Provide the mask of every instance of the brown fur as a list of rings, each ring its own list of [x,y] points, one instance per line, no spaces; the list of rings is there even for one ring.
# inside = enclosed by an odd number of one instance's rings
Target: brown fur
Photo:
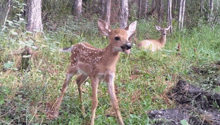
[[[115,94],[114,81],[115,74],[116,70],[116,65],[119,58],[119,52],[130,52],[130,48],[126,49],[122,49],[124,45],[130,46],[128,39],[135,31],[136,27],[136,22],[134,22],[129,26],[128,30],[120,29],[111,30],[109,26],[103,21],[99,20],[98,22],[99,30],[105,35],[109,37],[109,45],[103,49],[99,49],[94,47],[87,43],[81,43],[77,44],[72,47],[71,64],[70,68],[68,70],[67,77],[63,85],[61,92],[61,96],[57,100],[54,107],[50,113],[48,113],[49,117],[53,118],[58,116],[58,111],[69,83],[73,75],[77,74],[81,75],[76,79],[79,93],[80,103],[82,103],[82,94],[81,85],[87,78],[91,78],[92,94],[92,110],[91,125],[95,124],[94,123],[96,108],[98,104],[97,93],[98,84],[102,80],[106,81],[108,86],[108,90],[113,107],[117,114],[120,125],[124,125],[119,109],[118,102]],[[81,108],[84,113],[84,108],[81,104]],[[120,38],[119,40],[116,40],[116,36]]]
[[[156,29],[161,32],[161,36],[160,39],[157,40],[151,39],[141,41],[138,45],[138,48],[142,48],[147,49],[153,52],[154,51],[158,50],[164,47],[166,43],[166,38],[167,30],[169,30],[170,26],[167,28],[163,28],[163,29],[158,26],[156,26]]]

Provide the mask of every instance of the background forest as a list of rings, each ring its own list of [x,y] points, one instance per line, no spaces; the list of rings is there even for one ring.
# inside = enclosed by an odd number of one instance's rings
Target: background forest
[[[53,120],[47,119],[46,114],[47,109],[55,99],[59,96],[66,73],[66,69],[70,63],[69,57],[71,53],[62,53],[58,51],[61,48],[67,47],[80,42],[87,42],[98,48],[105,48],[108,44],[108,38],[99,33],[97,23],[98,19],[104,20],[114,28],[124,28],[133,21],[137,20],[137,28],[136,33],[130,40],[134,43],[130,55],[121,54],[117,67],[115,82],[117,98],[118,97],[120,110],[125,124],[159,124],[158,120],[152,119],[148,113],[153,110],[168,109],[176,108],[177,102],[171,99],[167,93],[174,87],[179,80],[184,80],[194,85],[198,85],[203,90],[216,93],[220,92],[220,30],[220,0],[1,0],[0,3],[0,105],[0,124],[75,124],[89,124],[91,113],[91,88],[89,79],[83,86],[83,104],[85,107],[86,115],[82,114],[79,105],[77,86],[74,80],[70,85],[60,109],[59,118]],[[118,124],[118,121],[110,102],[106,83],[100,83],[98,93],[99,102],[96,113],[95,124]],[[155,28],[155,24],[164,27],[172,26],[167,34],[167,43],[163,49],[153,52],[143,49],[138,49],[136,44],[145,39],[160,39],[160,33]],[[191,118],[181,119],[178,124],[186,125],[189,124],[212,124],[219,123],[203,115],[197,114],[195,118],[204,122],[194,123]],[[212,105],[218,112],[220,108],[220,98],[213,100]],[[199,84],[206,82],[210,84]]]

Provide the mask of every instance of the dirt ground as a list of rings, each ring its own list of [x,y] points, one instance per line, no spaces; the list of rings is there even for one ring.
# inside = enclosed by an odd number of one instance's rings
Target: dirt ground
[[[172,109],[166,109],[150,111],[148,114],[150,118],[155,120],[155,124],[158,125],[181,125],[185,124],[183,122],[187,123],[191,125],[220,125],[220,95],[218,92],[214,92],[213,90],[220,87],[220,61],[215,64],[211,64],[208,66],[206,66],[198,68],[193,67],[192,72],[188,74],[191,75],[198,81],[197,84],[193,84],[188,82],[184,80],[179,80],[176,85],[176,86],[171,89],[167,94],[168,98],[176,102],[176,107]]]

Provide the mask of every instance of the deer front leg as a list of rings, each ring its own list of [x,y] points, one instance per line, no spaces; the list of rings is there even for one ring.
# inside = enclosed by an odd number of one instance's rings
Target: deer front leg
[[[110,97],[113,107],[117,114],[119,121],[120,125],[124,125],[124,122],[123,122],[121,114],[119,110],[118,101],[115,93],[114,80],[115,74],[113,73],[108,75],[107,74],[105,81],[106,81],[108,86],[108,90]]]
[[[63,99],[64,95],[68,88],[68,86],[71,80],[72,76],[76,74],[77,72],[77,71],[76,67],[71,67],[68,72],[62,88],[61,90],[61,94],[59,98],[58,97],[56,101],[53,105],[53,107],[51,107],[50,111],[51,112],[47,114],[50,116],[48,116],[50,119],[57,118],[59,113],[59,109]]]
[[[73,75],[74,74],[67,74],[67,78],[66,78],[62,88],[61,91],[61,96],[58,98],[57,99],[55,103],[54,103],[52,108],[51,109],[51,113],[49,117],[49,118],[53,119],[51,118],[57,118],[59,113],[59,108],[63,99],[65,93],[68,88],[69,83]]]
[[[91,121],[91,125],[94,125],[95,114],[96,110],[98,104],[97,93],[98,88],[99,80],[98,78],[91,78],[92,93],[92,114]]]
[[[85,110],[83,105],[82,102],[83,104],[82,95],[82,90],[81,86],[83,82],[87,79],[88,76],[82,74],[83,75],[79,75],[81,76],[77,77],[76,81],[78,86],[79,98],[81,110],[82,110],[83,114],[85,114]]]

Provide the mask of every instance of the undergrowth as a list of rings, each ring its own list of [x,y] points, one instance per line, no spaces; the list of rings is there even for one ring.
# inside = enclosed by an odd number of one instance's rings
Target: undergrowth
[[[80,42],[87,42],[98,48],[105,48],[108,44],[108,38],[101,36],[98,31],[97,26],[97,18],[92,21],[85,20],[79,23],[73,22],[70,16],[66,24],[54,31],[45,31],[43,35],[34,35],[21,29],[10,29],[0,34],[0,123],[5,124],[89,124],[91,113],[91,89],[89,79],[83,86],[83,103],[87,114],[83,116],[79,108],[78,93],[74,78],[66,94],[60,110],[60,115],[58,119],[52,120],[46,119],[46,114],[42,111],[47,102],[52,102],[59,96],[65,76],[66,70],[70,63],[69,59],[70,53],[62,53],[57,50]],[[180,78],[192,82],[197,82],[190,74],[192,67],[200,67],[214,63],[220,59],[220,41],[220,27],[219,25],[212,29],[205,25],[201,25],[201,27],[190,30],[178,31],[175,28],[173,34],[168,34],[167,39],[167,43],[164,49],[153,53],[146,50],[141,50],[137,49],[134,43],[131,55],[120,54],[120,59],[117,65],[117,71],[115,81],[116,91],[120,106],[120,110],[124,120],[125,124],[151,124],[154,122],[148,118],[147,113],[151,110],[170,108],[174,107],[175,103],[171,101],[167,98],[166,93]],[[98,92],[99,102],[97,109],[95,123],[98,124],[118,124],[117,119],[111,106],[106,83],[100,83]],[[155,39],[159,39],[160,34],[155,28],[154,21],[139,20],[137,27],[137,42],[147,38]],[[29,61],[29,67],[25,70],[21,70],[21,56],[19,52],[26,46],[30,47],[34,54]],[[179,43],[181,47],[180,51],[176,51]]]

